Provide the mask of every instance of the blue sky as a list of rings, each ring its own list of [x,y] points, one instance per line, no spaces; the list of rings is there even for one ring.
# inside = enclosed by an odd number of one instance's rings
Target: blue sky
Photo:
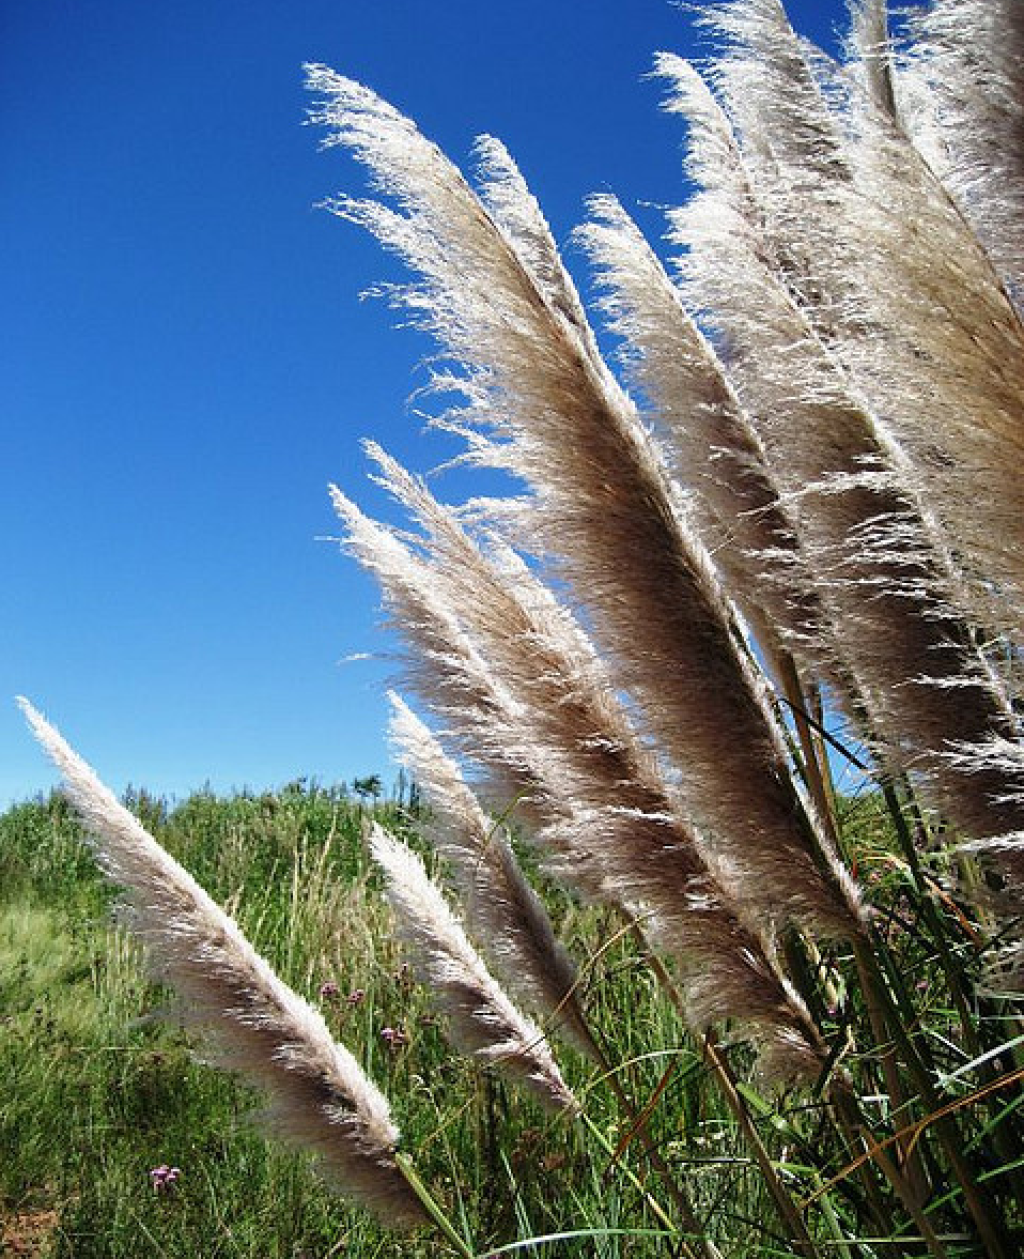
[[[426,344],[360,291],[399,272],[361,232],[314,208],[335,191],[363,191],[361,175],[340,152],[318,152],[316,132],[304,126],[303,61],[323,61],[388,96],[462,164],[477,133],[498,134],[516,157],[562,241],[579,221],[586,195],[613,190],[656,238],[662,206],[682,199],[679,122],[658,112],[659,85],[642,79],[657,49],[694,53],[692,21],[663,0],[521,0],[514,4],[320,0],[180,0],[172,5],[125,0],[8,0],[0,9],[0,154],[5,174],[0,220],[5,291],[0,343],[4,427],[0,543],[5,598],[0,625],[0,807],[55,781],[9,698],[28,694],[118,791],[130,783],[178,797],[208,781],[217,789],[275,786],[303,774],[328,783],[375,771],[391,779],[384,737],[386,660],[342,663],[350,654],[385,651],[373,585],[325,538],[336,532],[325,489],[333,480],[374,513],[384,506],[367,481],[358,441],[371,435],[409,465],[426,472],[449,453],[414,414],[408,398],[422,381]],[[830,42],[842,8],[831,1],[788,6],[797,27]]]

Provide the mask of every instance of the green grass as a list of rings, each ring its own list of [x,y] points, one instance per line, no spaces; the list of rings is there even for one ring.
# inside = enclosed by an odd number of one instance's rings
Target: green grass
[[[261,1100],[222,1073],[200,1063],[173,1019],[173,995],[147,980],[139,947],[110,920],[111,896],[60,799],[17,807],[0,819],[0,1009],[0,1212],[9,1229],[53,1211],[40,1254],[68,1256],[192,1255],[234,1257],[431,1254],[432,1242],[398,1241],[350,1210],[323,1184],[304,1156],[267,1142],[250,1121]],[[297,788],[278,795],[221,799],[198,794],[169,814],[144,796],[132,802],[161,840],[237,917],[254,942],[293,987],[324,1008],[330,1024],[389,1095],[421,1169],[458,1212],[461,1206],[495,1238],[515,1234],[517,1219],[542,1232],[562,1225],[561,1194],[537,1193],[546,1173],[582,1157],[574,1140],[526,1103],[516,1103],[517,1140],[497,1139],[513,1108],[503,1088],[451,1053],[392,941],[387,911],[374,889],[362,848],[363,808],[335,794]],[[164,1163],[182,1168],[176,1191],[158,1196],[150,1184],[149,1169]],[[410,1043],[391,1051],[379,1034],[386,1025],[405,1029]],[[397,809],[383,805],[377,813],[400,827]],[[339,996],[319,999],[320,986],[336,984]],[[357,1005],[346,1000],[357,989],[366,995]]]
[[[117,925],[114,900],[65,806],[58,798],[16,807],[0,819],[0,1225],[9,1253],[118,1259],[144,1255],[228,1259],[425,1256],[439,1253],[436,1238],[397,1238],[341,1202],[303,1155],[267,1138],[252,1121],[262,1099],[202,1061],[202,1044],[190,1044],[173,1018],[173,995],[147,978],[139,945]],[[558,1237],[514,1253],[643,1258],[676,1253],[644,1191],[673,1217],[672,1206],[599,1075],[568,1049],[559,1058],[599,1138],[581,1124],[552,1119],[448,1048],[424,989],[414,982],[392,937],[391,920],[362,847],[367,808],[336,793],[298,785],[277,795],[220,799],[201,793],[170,811],[142,793],[131,802],[160,839],[235,916],[287,982],[323,1009],[330,1025],[386,1093],[417,1171],[479,1253],[533,1238]],[[626,1089],[641,1105],[660,1088],[650,1125],[662,1155],[686,1184],[698,1215],[731,1256],[787,1254],[761,1177],[700,1053],[618,919],[551,894],[561,934],[583,966],[588,1012]],[[845,805],[853,859],[879,903],[895,989],[913,1011],[906,1026],[950,1080],[946,1098],[964,1098],[980,1083],[957,1028],[958,1016],[911,878],[876,799]],[[801,1201],[838,1174],[840,1179],[810,1212],[823,1253],[863,1257],[921,1253],[915,1245],[849,1243],[863,1235],[864,1190],[817,1101],[803,1093],[767,1094],[751,1072],[748,1051],[729,1051],[750,1111],[793,1195]],[[1004,1172],[992,1136],[1015,1115],[1005,1090],[963,1112],[977,1163],[999,1181]],[[855,1000],[844,1001],[850,961],[840,952],[815,959],[839,1005],[825,1020],[837,1044],[864,1020]],[[890,1118],[879,1055],[870,1049],[847,1060],[881,1136]],[[174,1191],[155,1193],[148,1172],[162,1163],[182,1169]],[[995,1005],[972,1012],[991,1045],[1002,1031]],[[387,803],[376,811],[394,830],[411,830],[402,810]],[[956,1238],[956,1197],[933,1218]],[[380,1033],[386,1026],[403,1028],[409,1044],[390,1049]],[[977,1253],[969,1240],[949,1243],[950,1257]],[[931,909],[950,919],[954,913],[936,892]],[[979,963],[957,945],[960,973]]]

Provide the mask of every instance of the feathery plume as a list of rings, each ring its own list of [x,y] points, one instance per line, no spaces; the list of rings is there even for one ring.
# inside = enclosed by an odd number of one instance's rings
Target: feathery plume
[[[285,984],[248,942],[238,926],[117,800],[47,721],[23,698],[18,701],[32,731],[64,776],[62,789],[92,835],[96,854],[107,876],[124,890],[134,930],[144,939],[152,971],[176,990],[185,1022],[211,1035],[219,1062],[269,1092],[271,1131],[313,1150],[342,1193],[369,1208],[388,1226],[424,1223],[425,1213],[393,1158],[399,1135],[385,1099],[346,1048],[333,1040],[321,1015]]]
[[[1024,294],[1024,12],[1017,0],[936,0],[925,10],[912,16],[910,26],[913,37],[897,80],[900,89],[916,88],[914,99],[928,98],[931,115],[921,120],[911,110],[909,124],[912,137],[918,141],[921,122],[929,130],[923,141],[930,164],[965,214],[1019,306]]]
[[[855,72],[859,71],[863,88],[877,109],[898,125],[902,125],[893,82],[893,72],[886,0],[850,0],[851,27],[847,42],[849,55],[848,60]]]
[[[980,619],[1019,636],[1024,602],[1024,507],[1015,470],[1024,455],[1024,434],[1018,420],[1024,405],[1024,327],[985,250],[953,198],[892,118],[861,93],[847,91],[832,67],[794,33],[778,0],[734,0],[712,10],[712,21],[730,43],[717,63],[716,78],[740,136],[769,236],[784,254],[787,282],[823,340],[837,356],[874,412],[884,418],[912,468],[914,489],[928,496],[929,516],[940,522],[974,587]]]
[[[489,766],[491,792],[501,802],[517,801],[517,815],[529,818],[536,804],[526,785],[530,777],[508,748],[503,731],[517,728],[522,716],[521,707],[501,678],[466,634],[457,613],[442,593],[430,565],[390,528],[368,517],[334,485],[329,489],[333,506],[346,528],[343,545],[380,583],[389,613],[389,622],[410,648],[405,655],[404,680],[447,722],[459,731],[460,744],[477,762]],[[586,877],[585,863],[580,870],[581,879]]]
[[[460,1048],[503,1072],[530,1091],[548,1108],[573,1114],[580,1108],[563,1080],[542,1032],[519,1012],[476,953],[437,886],[430,879],[419,856],[374,823],[370,840],[371,853],[386,875],[388,898],[397,916],[400,933],[412,949],[421,977],[430,987],[437,1002],[450,1019],[453,1039]]]
[[[658,66],[673,84],[672,105],[690,121],[690,143],[704,188],[694,201],[672,216],[673,240],[686,249],[681,279],[694,305],[706,312],[729,347],[730,376],[764,440],[766,453],[797,524],[821,605],[827,610],[836,664],[832,676],[851,677],[854,686],[844,691],[852,718],[863,704],[878,754],[890,767],[922,774],[922,795],[972,835],[990,835],[1014,826],[1014,814],[1001,799],[1010,785],[987,768],[969,776],[951,767],[948,752],[1013,730],[1012,712],[1001,686],[979,651],[971,629],[951,601],[958,581],[915,492],[904,453],[864,400],[852,388],[847,375],[812,323],[805,301],[789,287],[789,273],[760,212],[760,188],[725,116],[696,72],[680,60],[662,56]]]
[[[599,638],[614,659],[616,682],[632,693],[680,775],[689,808],[725,856],[744,897],[773,921],[800,921],[840,935],[860,929],[858,895],[801,802],[786,769],[785,744],[760,682],[733,640],[730,614],[708,556],[681,518],[676,493],[649,432],[593,347],[546,298],[515,251],[455,168],[398,113],[363,88],[322,68],[312,68],[309,84],[325,98],[313,117],[329,127],[329,143],[344,144],[367,164],[401,210],[343,198],[331,204],[338,213],[367,227],[419,272],[422,281],[401,296],[470,376],[470,402],[486,402],[487,416],[463,416],[509,437],[505,459],[535,490],[537,507],[530,520],[591,612]]]
[[[518,998],[568,1036],[583,1052],[599,1057],[576,993],[578,978],[572,959],[558,940],[543,902],[525,878],[508,841],[488,818],[454,762],[431,731],[393,691],[388,693],[393,712],[389,730],[402,762],[413,775],[433,814],[426,827],[427,836],[454,869],[469,927],[485,948],[502,981]]]
[[[497,755],[501,772],[514,774],[531,800],[535,838],[553,875],[593,900],[625,908],[642,917],[649,935],[678,963],[690,1020],[697,1029],[728,1020],[761,1046],[763,1072],[776,1078],[814,1078],[822,1069],[815,1030],[806,1010],[777,973],[757,932],[725,893],[701,853],[699,841],[674,805],[656,761],[638,741],[586,636],[552,594],[507,546],[486,555],[465,532],[452,512],[436,502],[423,485],[377,448],[370,448],[385,474],[379,479],[428,531],[421,543],[431,562],[417,570],[426,587],[423,598],[448,607],[473,650],[490,661],[516,705],[516,720],[501,719],[497,707],[467,717],[465,709],[444,708],[445,723],[469,755],[486,765]],[[438,673],[450,667],[435,650],[426,695],[428,702],[449,689]],[[386,564],[370,561],[392,605]],[[406,587],[411,569],[400,571],[399,585]],[[480,735],[489,719],[493,730]]]
[[[570,324],[574,332],[587,346],[591,356],[598,357],[599,351],[583,305],[575,285],[562,263],[556,243],[540,206],[505,146],[496,138],[484,135],[476,141],[477,170],[481,199],[491,216],[510,242],[518,259],[550,307]]]
[[[685,309],[681,295],[650,246],[614,196],[601,195],[587,202],[592,219],[575,233],[597,268],[604,295],[601,303],[613,331],[622,338],[629,378],[641,389],[663,429],[679,477],[694,500],[699,531],[726,580],[727,587],[762,648],[777,662],[784,649],[805,656],[823,634],[822,614],[795,537],[794,528],[780,499],[760,438],[748,419],[715,351]]]

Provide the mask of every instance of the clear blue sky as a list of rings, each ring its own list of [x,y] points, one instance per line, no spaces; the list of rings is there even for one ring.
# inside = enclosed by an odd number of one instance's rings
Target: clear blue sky
[[[384,650],[373,585],[323,537],[336,532],[325,489],[332,479],[373,512],[384,508],[366,481],[358,440],[370,434],[414,468],[428,470],[447,454],[412,413],[407,399],[424,378],[417,366],[427,347],[379,302],[359,302],[360,290],[397,272],[371,241],[313,206],[330,193],[363,190],[362,178],[342,154],[317,152],[317,133],[305,126],[301,63],[320,60],[370,85],[406,111],[460,163],[478,132],[501,136],[517,159],[562,241],[579,221],[587,193],[613,190],[656,237],[662,220],[652,206],[680,201],[679,122],[658,112],[659,85],[642,80],[656,49],[693,53],[692,21],[664,0],[519,0],[515,3],[312,0],[8,0],[0,6],[0,228],[5,296],[0,330],[3,442],[0,532],[0,806],[48,787],[54,780],[9,697],[28,694],[118,791],[130,783],[178,797],[208,781],[218,788],[275,786],[302,774],[330,782],[376,771],[391,779],[384,739],[386,661],[341,663],[349,654]],[[842,5],[829,0],[789,5],[800,30],[831,43]]]

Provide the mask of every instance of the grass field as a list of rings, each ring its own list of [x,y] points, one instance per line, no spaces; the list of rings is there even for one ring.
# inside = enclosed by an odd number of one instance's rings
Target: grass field
[[[12,808],[0,821],[0,1081],[0,1196],[5,1254],[50,1256],[299,1257],[438,1254],[437,1239],[390,1235],[339,1200],[303,1156],[266,1137],[253,1123],[261,1099],[203,1060],[174,1021],[172,994],[147,980],[138,944],[110,919],[113,898],[63,801],[57,797]],[[324,1010],[334,1034],[350,1046],[389,1098],[418,1172],[477,1251],[574,1230],[585,1235],[529,1246],[529,1253],[644,1256],[676,1253],[657,1211],[674,1212],[605,1081],[570,1049],[559,1052],[562,1069],[585,1107],[586,1123],[551,1117],[448,1048],[424,991],[404,963],[361,838],[371,813],[402,834],[411,832],[408,810],[397,802],[370,807],[336,792],[298,783],[276,795],[191,798],[171,810],[141,793],[129,801],[155,834],[236,915],[253,941],[292,986]],[[651,1130],[669,1167],[684,1180],[699,1218],[733,1255],[786,1254],[748,1144],[721,1101],[703,1058],[617,920],[555,896],[552,903],[562,936],[584,968],[587,1011],[638,1107],[652,1098]],[[733,1054],[744,1098],[778,1170],[803,1198],[838,1173],[841,1180],[811,1208],[827,1253],[864,1254],[902,1253],[898,1237],[876,1246],[854,1241],[862,1191],[815,1100],[802,1093],[763,1095],[742,1051]],[[910,915],[908,872],[891,849],[876,801],[848,804],[858,868],[888,914],[892,956],[920,1012],[921,1028],[949,1073],[965,1064],[937,957]],[[858,1063],[867,1109],[876,1108],[880,1130],[892,1116],[871,1054]],[[951,1096],[967,1096],[981,1068],[950,1084]],[[975,1144],[984,1145],[990,1121],[982,1117],[973,1126]],[[820,963],[841,984],[839,958]],[[969,1236],[948,1253],[974,1253]]]
[[[174,1021],[172,994],[147,981],[138,945],[108,919],[110,896],[65,806],[57,799],[14,807],[0,821],[0,1005],[4,1025],[0,1045],[0,1199],[5,1247],[13,1254],[95,1256],[302,1256],[433,1254],[432,1243],[398,1242],[338,1202],[302,1156],[263,1140],[250,1123],[260,1099],[196,1058]],[[634,1220],[636,1190],[617,1175],[606,1185],[565,1123],[552,1121],[448,1049],[424,998],[392,942],[387,908],[373,890],[361,839],[366,809],[337,793],[299,786],[276,795],[219,799],[199,794],[170,812],[143,795],[132,802],[160,838],[241,921],[249,935],[291,985],[325,1010],[329,1023],[391,1097],[422,1174],[487,1238],[554,1232],[580,1218],[595,1227],[593,1208],[574,1208],[573,1196],[598,1197],[609,1228],[627,1211]],[[608,980],[593,993],[604,1018],[635,1035],[638,1053],[673,1047],[673,1021],[650,998],[649,977],[618,947],[601,961]],[[618,1133],[599,1086],[588,1103],[612,1140]],[[155,1188],[150,1171],[163,1165],[180,1168],[180,1178],[165,1190]],[[601,932],[593,915],[583,922],[566,906],[568,934]],[[399,806],[382,804],[375,813],[393,826],[405,827]],[[635,1069],[639,1082],[657,1077],[664,1064],[657,1057]],[[620,1253],[611,1240],[600,1253]]]

